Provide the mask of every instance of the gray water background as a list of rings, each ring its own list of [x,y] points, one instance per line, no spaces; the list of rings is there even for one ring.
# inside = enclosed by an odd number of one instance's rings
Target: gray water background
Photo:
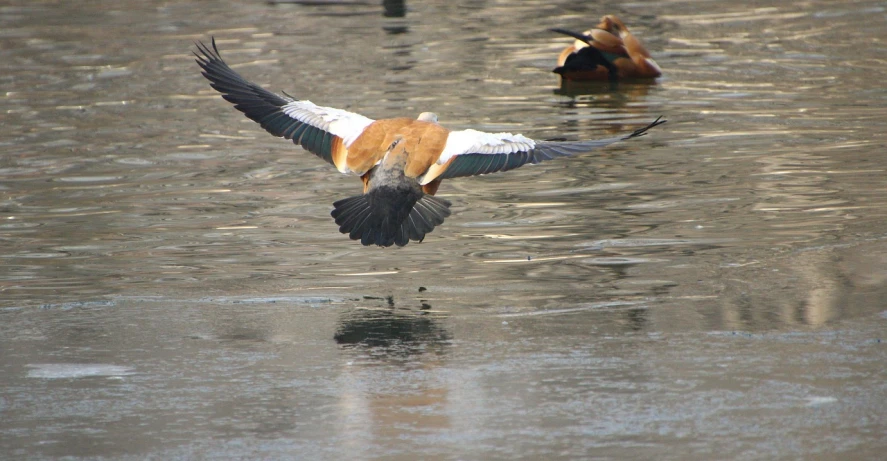
[[[887,448],[886,328],[887,324],[887,190],[885,186],[887,123],[887,15],[883,1],[731,2],[718,0],[623,3],[444,1],[299,5],[253,2],[12,2],[0,7],[0,414],[0,459],[877,459]],[[447,128],[519,132],[534,138],[590,139],[625,133],[664,114],[670,121],[647,136],[588,154],[488,176],[445,181],[438,194],[453,202],[453,214],[421,243],[398,249],[366,248],[338,233],[329,213],[333,201],[359,193],[361,184],[286,141],[270,137],[211,90],[193,62],[194,41],[213,37],[236,70],[272,90],[381,119],[435,111]],[[666,74],[657,83],[562,87],[550,69],[568,39],[545,30],[552,27],[586,30],[604,14],[617,14],[642,39]]]

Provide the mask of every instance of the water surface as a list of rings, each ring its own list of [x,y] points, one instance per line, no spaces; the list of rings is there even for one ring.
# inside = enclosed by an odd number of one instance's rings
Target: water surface
[[[872,458],[885,449],[884,331],[887,324],[886,163],[885,7],[877,2],[758,3],[754,8],[722,1],[607,5],[575,2],[362,2],[330,4],[183,1],[126,5],[111,2],[14,4],[0,8],[0,40],[4,63],[0,142],[0,453],[9,458],[162,458],[576,459],[594,457],[682,459]],[[340,234],[329,215],[332,202],[360,192],[360,184],[286,141],[268,135],[228,105],[201,78],[190,50],[213,35],[234,69],[270,89],[380,119],[435,111],[447,128],[519,132],[534,138],[589,139],[631,131],[664,114],[670,121],[647,136],[592,153],[495,175],[446,181],[438,194],[453,202],[453,214],[421,243],[398,249],[366,248]],[[586,29],[604,14],[618,14],[651,50],[666,74],[654,84],[561,86],[549,69],[566,40],[546,28]]]

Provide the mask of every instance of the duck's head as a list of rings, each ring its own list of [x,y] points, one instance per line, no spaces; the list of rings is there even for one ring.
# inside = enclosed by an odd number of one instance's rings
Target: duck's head
[[[417,120],[422,121],[434,123],[438,123],[438,118],[437,114],[430,112],[423,112],[418,116]]]
[[[623,45],[623,38],[627,35],[629,35],[628,30],[620,20],[616,16],[610,15],[606,15],[601,18],[601,22],[593,29],[585,34],[589,36],[597,43],[596,47],[611,50],[619,50]]]
[[[630,33],[628,29],[620,19],[613,15],[606,15],[601,18],[601,21],[597,27],[597,29],[605,30],[616,36],[623,37]]]

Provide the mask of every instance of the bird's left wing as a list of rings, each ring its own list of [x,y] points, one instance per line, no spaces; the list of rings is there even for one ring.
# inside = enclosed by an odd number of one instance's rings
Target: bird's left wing
[[[434,180],[485,174],[513,169],[528,163],[537,163],[559,157],[584,153],[620,141],[644,135],[651,128],[667,122],[660,117],[647,126],[623,136],[597,140],[568,142],[552,141],[535,141],[526,137],[509,133],[489,133],[473,130],[454,131],[450,133],[445,146],[439,158],[420,179],[420,183],[427,184]]]
[[[271,134],[288,139],[332,164],[341,172],[349,172],[346,163],[347,149],[374,120],[355,113],[333,108],[318,106],[306,100],[298,100],[273,93],[245,79],[225,63],[220,54],[213,39],[211,49],[201,42],[196,43],[200,54],[195,53],[198,63],[203,70],[202,74],[211,82],[211,86],[222,94],[224,99],[234,104],[235,108],[260,125]]]

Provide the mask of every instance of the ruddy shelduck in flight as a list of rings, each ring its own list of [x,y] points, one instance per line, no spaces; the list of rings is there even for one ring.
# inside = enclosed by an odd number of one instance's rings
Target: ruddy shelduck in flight
[[[605,15],[596,27],[581,34],[558,28],[549,30],[576,38],[573,45],[566,47],[558,57],[557,67],[552,71],[559,74],[565,80],[580,81],[607,80],[612,81],[624,79],[651,79],[661,76],[662,71],[642,44],[615,15]]]
[[[481,132],[472,129],[451,131],[438,124],[437,115],[427,112],[420,114],[417,119],[397,118],[374,120],[352,112],[316,105],[311,102],[273,93],[245,79],[224,62],[213,39],[211,48],[198,42],[197,62],[213,88],[236,108],[271,134],[288,139],[333,165],[341,172],[358,174],[364,183],[363,194],[337,201],[331,214],[341,231],[364,245],[405,246],[410,240],[420,241],[450,214],[450,202],[434,196],[443,179],[505,171],[530,163],[582,153],[619,141],[643,135],[650,128],[665,122],[661,117],[647,126],[621,137],[577,142],[537,141],[518,134]]]

